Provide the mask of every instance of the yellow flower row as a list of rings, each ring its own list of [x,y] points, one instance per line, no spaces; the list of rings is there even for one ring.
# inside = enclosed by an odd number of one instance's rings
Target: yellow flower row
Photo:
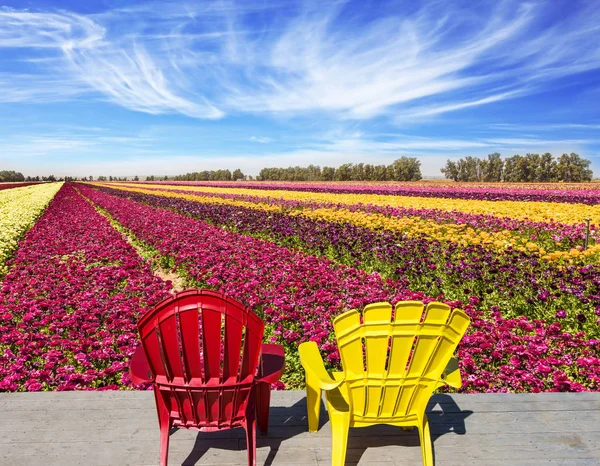
[[[280,190],[265,190],[245,188],[225,188],[198,186],[172,185],[152,185],[153,188],[159,188],[163,190],[176,190],[203,193],[228,194],[240,194],[301,201],[326,202],[338,204],[370,204],[380,206],[437,209],[447,211],[457,211],[476,214],[490,214],[496,216],[547,222],[551,220],[566,224],[584,223],[586,219],[590,218],[592,224],[600,225],[600,205],[570,204],[546,202],[498,201],[435,198],[368,194],[323,193]],[[140,187],[140,184],[129,183],[125,185]]]
[[[510,246],[522,251],[538,252],[544,258],[554,260],[561,258],[569,259],[573,258],[582,259],[592,256],[596,256],[600,251],[600,245],[591,247],[586,251],[581,251],[574,249],[570,251],[556,251],[548,253],[538,245],[509,230],[494,232],[480,231],[464,224],[441,224],[431,220],[418,217],[391,217],[376,213],[370,213],[340,208],[324,208],[289,210],[280,205],[260,203],[216,197],[203,196],[202,193],[190,194],[179,193],[168,190],[145,189],[139,185],[128,185],[120,184],[101,184],[120,190],[182,199],[209,204],[234,206],[274,212],[281,212],[291,215],[296,215],[318,220],[342,223],[348,222],[358,226],[376,230],[380,229],[403,232],[407,237],[425,237],[433,240],[454,242],[464,246],[469,245],[481,245],[492,249],[498,252],[502,252]]]
[[[63,183],[49,183],[28,186],[21,188],[16,188],[0,191],[0,278],[8,271],[5,263],[15,250],[21,237],[36,221],[60,188]]]

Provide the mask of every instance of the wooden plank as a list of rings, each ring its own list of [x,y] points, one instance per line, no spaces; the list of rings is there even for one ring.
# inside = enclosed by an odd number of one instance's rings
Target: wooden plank
[[[102,410],[120,408],[132,408],[147,409],[154,406],[152,391],[113,391],[111,392],[52,392],[30,393],[3,393],[0,397],[0,412],[21,410],[30,411],[47,409],[49,405],[56,406],[67,406],[71,409]],[[430,404],[431,408],[436,405],[444,407],[450,405],[465,409],[470,409],[477,407],[478,412],[514,411],[527,410],[577,410],[587,403],[591,403],[586,409],[599,409],[600,399],[600,393],[579,393],[502,394],[435,395]],[[306,408],[304,391],[279,391],[273,393],[272,406],[291,407],[299,409]]]
[[[600,411],[512,412],[473,412],[445,413],[441,411],[435,411],[428,414],[433,432],[441,432],[465,430],[482,433],[496,433],[510,425],[513,432],[577,432],[581,430],[600,431]],[[39,441],[45,438],[52,439],[53,434],[58,431],[86,436],[86,432],[130,432],[134,430],[154,430],[158,421],[151,415],[118,419],[113,419],[104,415],[97,417],[88,413],[87,415],[50,421],[41,421],[35,418],[21,420],[17,423],[11,422],[10,418],[3,416],[0,428],[4,438],[0,437],[0,443],[5,442],[12,432],[35,430]],[[286,416],[272,415],[272,425],[278,427],[270,434],[274,436],[302,433],[306,428],[306,416]],[[374,430],[374,435],[395,435],[395,428],[384,426],[369,427]],[[327,417],[323,416],[323,423],[327,421]],[[223,436],[229,431],[222,431]]]
[[[540,465],[585,466],[600,465],[600,393],[569,394],[553,393],[549,394],[524,394],[439,395],[432,399],[430,417],[437,466],[492,465]],[[21,465],[61,465],[156,464],[158,455],[158,429],[152,392],[71,392],[0,394],[0,464]],[[304,392],[273,392],[270,433],[258,436],[258,464],[310,466],[330,464],[331,433],[326,413],[322,412],[322,428],[315,434],[307,432]],[[421,454],[416,432],[406,432],[391,426],[376,426],[350,430],[347,464],[392,466],[420,464]],[[170,464],[218,464],[222,466],[247,465],[244,430],[238,430],[199,434],[193,431],[180,430],[171,435]]]

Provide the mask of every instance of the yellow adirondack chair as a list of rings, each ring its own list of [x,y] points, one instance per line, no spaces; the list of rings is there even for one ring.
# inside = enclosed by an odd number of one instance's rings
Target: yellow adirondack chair
[[[315,342],[306,342],[299,346],[300,359],[306,373],[306,384],[309,432],[318,431],[321,392],[326,391],[327,407],[332,429],[332,466],[344,466],[349,427],[363,427],[376,424],[390,424],[408,429],[418,427],[424,466],[434,466],[430,433],[425,409],[434,390],[446,384],[459,389],[462,383],[457,361],[451,357],[469,325],[470,319],[463,311],[456,309],[451,312],[450,307],[441,303],[429,303],[423,316],[424,304],[418,301],[406,301],[397,303],[393,322],[390,303],[373,303],[364,308],[362,325],[358,310],[351,310],[337,317],[333,322],[344,372],[327,372]]]

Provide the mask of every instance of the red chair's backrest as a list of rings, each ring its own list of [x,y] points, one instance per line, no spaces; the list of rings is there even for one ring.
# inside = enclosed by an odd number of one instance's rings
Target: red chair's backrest
[[[155,387],[167,406],[176,426],[226,428],[236,427],[243,420],[257,369],[265,325],[256,315],[240,303],[217,292],[206,290],[188,290],[177,294],[163,301],[140,319],[138,327],[143,347],[155,380]]]

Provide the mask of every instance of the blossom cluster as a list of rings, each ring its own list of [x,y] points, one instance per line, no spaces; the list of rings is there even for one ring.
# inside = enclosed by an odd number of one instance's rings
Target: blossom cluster
[[[98,389],[129,387],[128,359],[139,343],[136,326],[138,315],[167,296],[171,285],[154,275],[149,264],[142,260],[134,248],[68,183],[62,187],[39,220],[25,235],[15,256],[10,262],[10,270],[0,284],[0,391]]]
[[[14,252],[21,237],[35,222],[60,188],[63,183],[53,183],[21,187],[0,191],[0,278],[7,272],[6,261]]]
[[[134,193],[109,194],[105,189],[81,186],[81,192],[110,215],[133,235],[163,256],[172,258],[177,267],[184,268],[197,285],[218,289],[254,307],[265,319],[271,339],[286,344],[288,362],[285,380],[292,387],[302,383],[302,374],[297,355],[297,344],[310,339],[317,342],[331,367],[339,367],[340,363],[331,325],[332,318],[349,308],[360,307],[371,302],[416,299],[426,302],[437,299],[462,308],[472,316],[471,330],[460,346],[459,355],[466,378],[465,391],[496,391],[595,390],[600,388],[599,341],[591,337],[587,327],[569,326],[572,318],[583,326],[589,315],[560,318],[547,322],[541,305],[531,316],[506,314],[498,308],[510,303],[517,285],[526,286],[525,281],[537,275],[517,275],[513,283],[507,283],[503,289],[492,282],[488,285],[497,305],[482,310],[479,291],[465,289],[477,280],[476,269],[490,259],[495,270],[487,270],[491,280],[508,280],[513,268],[526,270],[529,266],[495,262],[496,258],[476,255],[485,251],[475,249],[467,252],[473,264],[462,271],[460,260],[445,258],[449,262],[456,262],[452,278],[469,298],[455,299],[441,290],[436,280],[444,275],[444,263],[439,274],[430,275],[438,266],[427,259],[442,251],[427,250],[427,242],[405,241],[396,237],[402,246],[414,242],[404,250],[397,250],[390,264],[404,255],[400,270],[389,275],[360,267],[359,249],[349,245],[352,236],[361,234],[357,226],[346,238],[331,222],[314,222],[323,228],[323,234],[316,236],[316,243],[331,233],[339,234],[323,244],[324,250],[316,256],[314,249],[303,250],[303,244],[309,245],[311,240],[293,232],[288,236],[289,243],[277,245],[276,236],[257,230],[257,237],[249,234],[246,226],[252,218],[238,218],[239,233],[209,224],[201,218],[216,222],[207,211],[182,215],[183,210],[176,199],[157,196],[140,198]],[[553,289],[547,290],[546,302],[560,289],[564,294],[564,302],[568,302],[569,271],[565,270]],[[387,259],[388,250],[377,250],[379,238],[374,231],[363,229],[373,237],[372,250],[379,254],[380,264]],[[423,291],[417,291],[416,282],[403,278],[409,269],[414,277],[421,276]],[[346,265],[339,256],[344,248],[351,259]],[[339,239],[341,246],[335,253],[335,244]],[[327,257],[333,249],[335,261]],[[292,236],[299,237],[294,248]],[[333,225],[334,230],[327,230],[327,225]],[[310,219],[304,219],[310,229]],[[523,311],[529,304],[523,301]],[[538,287],[538,294],[546,294]]]

